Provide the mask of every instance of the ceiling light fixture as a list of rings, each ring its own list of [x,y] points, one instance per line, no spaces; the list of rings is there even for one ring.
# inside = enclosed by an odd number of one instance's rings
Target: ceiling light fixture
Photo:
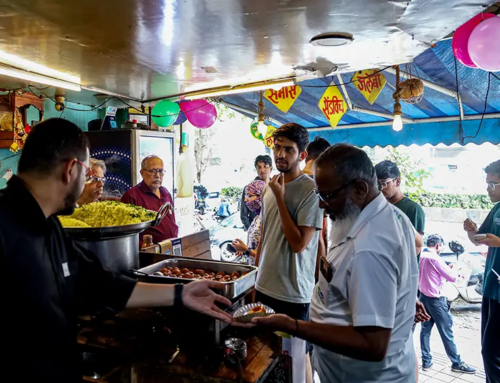
[[[190,94],[189,93],[185,94],[185,99],[191,100],[221,96],[264,90],[271,89],[281,89],[282,87],[291,86],[295,84],[293,79],[284,79],[272,81],[255,83],[231,86],[227,86],[197,91]]]
[[[29,72],[22,70],[0,66],[0,75],[3,75],[20,79],[34,82],[75,91],[80,91],[81,89],[80,85],[78,84],[56,79],[38,74]]]
[[[352,43],[354,39],[352,35],[348,33],[338,32],[332,32],[330,33],[325,33],[314,36],[310,41],[311,45],[326,47],[335,47],[344,46]]]
[[[396,89],[394,93],[393,92],[393,97],[395,101],[393,115],[394,115],[393,124],[392,126],[393,130],[398,132],[403,129],[402,114],[402,110],[401,105],[399,101],[401,96],[402,90],[400,84],[400,70],[399,65],[394,67],[396,74]]]
[[[11,54],[7,53],[3,51],[0,51],[0,63],[1,63],[17,68],[43,75],[51,77],[56,79],[78,84],[82,83],[80,77],[72,75],[68,73],[58,71],[33,62]]]

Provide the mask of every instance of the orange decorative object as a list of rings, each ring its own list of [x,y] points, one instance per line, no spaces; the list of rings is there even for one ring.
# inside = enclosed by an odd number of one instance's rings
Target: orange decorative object
[[[424,86],[423,82],[419,79],[414,78],[410,78],[400,83],[401,94],[401,98],[405,103],[415,104],[421,101],[424,91]]]
[[[341,93],[337,87],[332,81],[332,85],[328,87],[319,101],[318,106],[325,116],[329,122],[332,127],[335,128],[347,110],[347,105]]]

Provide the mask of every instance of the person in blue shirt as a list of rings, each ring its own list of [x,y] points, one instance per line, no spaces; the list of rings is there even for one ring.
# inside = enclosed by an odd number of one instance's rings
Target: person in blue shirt
[[[224,219],[230,216],[231,215],[230,211],[230,207],[229,204],[225,198],[223,198],[221,203],[219,207],[217,215],[223,219]]]
[[[500,160],[489,164],[485,169],[488,194],[492,202],[497,203],[479,228],[472,220],[468,219],[464,221],[464,229],[467,233],[470,240],[477,245],[483,244],[489,246],[484,275],[481,330],[482,342],[482,353],[487,380],[487,383],[494,383],[500,382],[500,279],[495,273],[500,273],[500,205],[496,202],[500,202]],[[475,236],[478,234],[485,234],[487,238],[479,239]]]

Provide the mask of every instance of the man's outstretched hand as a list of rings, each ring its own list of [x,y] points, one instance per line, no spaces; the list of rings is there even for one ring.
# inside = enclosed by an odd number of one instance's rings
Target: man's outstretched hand
[[[219,302],[230,306],[232,301],[219,295],[212,291],[211,289],[221,289],[225,286],[221,283],[210,281],[196,281],[185,285],[183,289],[182,295],[184,306],[190,309],[215,318],[228,323],[232,322],[232,317],[221,309],[216,306],[215,302]]]

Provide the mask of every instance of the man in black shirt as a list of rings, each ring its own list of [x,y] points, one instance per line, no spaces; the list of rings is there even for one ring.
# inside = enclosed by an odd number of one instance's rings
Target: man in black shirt
[[[255,160],[255,168],[258,174],[255,180],[262,180],[268,184],[270,180],[270,176],[272,171],[272,160],[270,156],[266,155],[258,155]],[[248,230],[255,217],[255,213],[249,209],[246,205],[245,200],[245,187],[243,191],[240,204],[240,217],[243,224],[246,230]]]
[[[230,304],[228,300],[212,292],[210,288],[221,288],[217,283],[192,283],[183,288],[165,285],[141,283],[103,269],[94,254],[75,245],[66,235],[55,214],[71,214],[88,176],[89,157],[88,142],[80,129],[65,119],[49,119],[34,127],[26,142],[18,167],[19,175],[11,178],[6,189],[0,191],[0,295],[2,306],[1,324],[2,331],[1,344],[4,352],[0,362],[3,382],[38,382],[69,383],[81,381],[80,361],[77,346],[77,313],[81,305],[96,307],[109,307],[114,309],[182,305],[230,323],[230,317],[215,306],[214,301]]]

